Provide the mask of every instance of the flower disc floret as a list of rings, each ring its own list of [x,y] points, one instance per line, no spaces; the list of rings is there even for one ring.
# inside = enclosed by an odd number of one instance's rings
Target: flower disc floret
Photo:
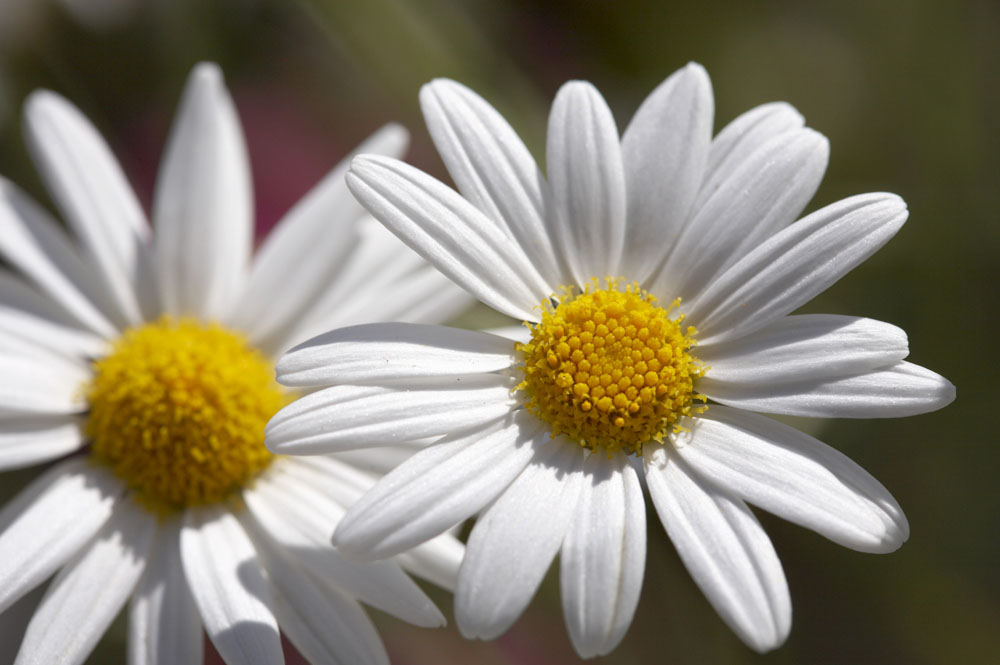
[[[543,304],[541,322],[528,325],[533,335],[530,341],[516,346],[524,355],[523,380],[517,388],[526,394],[525,408],[552,426],[553,436],[563,434],[587,448],[640,454],[644,443],[661,441],[671,431],[680,431],[679,419],[702,412],[706,407],[694,403],[705,398],[694,391],[694,380],[705,372],[690,351],[694,344],[694,327],[682,328],[683,314],[671,319],[669,314],[679,303],[678,299],[665,309],[659,306],[656,298],[633,283],[620,290],[618,280],[607,280],[607,288],[600,289],[596,279],[581,293],[564,287],[560,296]]]
[[[106,357],[94,362],[94,378],[86,390],[91,412],[86,427],[94,457],[111,466],[144,505],[162,512],[224,500],[268,465],[273,457],[264,446],[264,425],[288,400],[273,376],[273,365],[240,336],[217,325],[204,325],[192,320],[163,319],[125,332]]]

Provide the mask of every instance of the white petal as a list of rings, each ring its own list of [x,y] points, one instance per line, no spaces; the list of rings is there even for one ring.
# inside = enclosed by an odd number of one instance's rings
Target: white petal
[[[866,194],[852,197],[818,210],[781,231],[757,247],[728,269],[695,300],[685,307],[689,322],[698,328],[700,343],[707,344],[734,339],[758,330],[810,300],[874,253],[898,231],[907,218],[906,204],[893,194]]]
[[[282,454],[323,454],[364,447],[381,446],[447,433],[488,422],[507,414],[517,402],[510,392],[516,383],[515,379],[497,375],[484,374],[451,378],[445,377],[435,381],[426,378],[422,384],[407,384],[404,389],[342,385],[324,389],[303,397],[281,410],[267,425],[266,444],[271,451]]]
[[[416,270],[393,281],[380,290],[368,289],[366,293],[356,293],[336,314],[334,327],[386,321],[439,323],[463,311],[476,302],[473,297],[431,266],[425,264]],[[384,270],[383,266],[375,270]]]
[[[454,592],[457,584],[459,568],[465,553],[465,545],[450,533],[445,533],[418,545],[394,557],[395,561],[410,572],[424,578],[445,589]]]
[[[388,561],[362,562],[347,560],[329,544],[329,539],[344,508],[323,494],[302,483],[273,478],[269,480],[261,479],[253,490],[244,492],[244,497],[260,533],[272,540],[312,573],[352,596],[416,625],[434,627],[444,625],[444,618],[430,600],[396,563]]]
[[[45,211],[12,184],[0,177],[0,255],[84,327],[104,337],[115,337],[118,329],[95,304],[97,292],[104,292],[90,266],[84,264],[66,236]]]
[[[448,79],[437,79],[421,88],[420,100],[426,123],[436,147],[461,194],[489,218],[502,224],[522,248],[543,277],[549,293],[554,293],[559,284],[567,283],[560,270],[546,223],[547,184],[534,159],[512,128],[492,106],[469,88]]]
[[[372,215],[439,270],[482,301],[504,313],[521,320],[537,320],[534,308],[550,293],[523,250],[507,233],[454,191],[433,178],[406,164],[386,158],[363,155],[354,159],[346,180],[351,191]]]
[[[531,338],[531,329],[522,324],[514,326],[505,326],[485,329],[480,332],[482,332],[503,337],[514,342],[527,343]]]
[[[291,491],[295,491],[297,485],[306,486],[310,489],[323,495],[328,502],[341,506],[341,509],[332,511],[328,517],[330,534],[345,510],[343,507],[351,505],[365,492],[373,486],[379,476],[357,468],[350,463],[343,461],[343,454],[324,456],[286,456],[272,464],[268,473],[260,478],[262,482],[269,482],[273,479],[283,485],[291,483]],[[330,535],[326,533],[324,540]]]
[[[690,210],[700,185],[709,151],[714,113],[711,83],[705,70],[699,65],[691,63],[667,78],[642,103],[622,136],[622,151],[626,180],[628,220],[622,268],[628,279],[644,282],[662,260],[665,250],[671,246]]]
[[[577,653],[584,658],[607,654],[617,646],[631,623],[639,599],[645,565],[646,543],[645,504],[638,474],[624,454],[616,454],[610,459],[602,453],[591,454],[584,465],[580,499],[562,545],[560,578],[564,615],[571,640]]]
[[[562,86],[553,103],[549,118],[547,148],[547,169],[552,195],[550,211],[551,222],[554,226],[557,255],[565,262],[577,284],[586,284],[593,277],[617,276],[625,233],[625,175],[622,163],[622,151],[615,122],[610,110],[598,91],[589,82],[573,81]]]
[[[249,165],[244,138],[234,106],[224,85],[221,71],[213,64],[201,63],[193,69],[182,97],[157,179],[153,207],[157,266],[164,309],[168,314],[193,316],[205,319],[219,319],[227,312],[242,289],[252,244],[252,198]]]
[[[0,354],[15,357],[28,357],[37,362],[44,363],[51,360],[61,360],[63,359],[51,350],[26,339],[19,335],[0,330]]]
[[[6,417],[0,429],[0,468],[5,471],[23,467],[54,459],[79,449],[83,444],[82,422],[72,417]]]
[[[143,318],[136,291],[138,285],[144,290],[152,286],[147,244],[149,229],[142,209],[119,165],[98,132],[74,105],[50,91],[37,91],[30,96],[25,106],[25,123],[29,149],[57,204],[95,266],[114,304],[117,322],[133,325],[139,323]]]
[[[739,408],[778,414],[814,417],[869,418],[902,417],[926,413],[942,408],[953,401],[956,393],[955,386],[943,377],[921,366],[903,361],[883,368],[841,377],[823,377],[779,384],[741,384],[712,381],[707,377],[697,382],[698,390],[712,399]]]
[[[344,178],[352,155],[363,152],[401,156],[408,142],[408,134],[402,126],[391,124],[381,129],[350,154],[288,212],[268,235],[255,255],[251,271],[242,295],[234,308],[230,323],[236,329],[249,331],[251,341],[257,345],[277,328],[301,317],[322,292],[330,288],[346,256],[356,245],[356,224],[365,212],[348,191]]]
[[[56,415],[78,413],[86,410],[86,401],[81,389],[90,378],[90,372],[82,365],[53,357],[44,361],[25,355],[19,357],[0,353],[0,376],[3,380],[0,384],[0,414],[27,415],[37,414]]]
[[[665,300],[676,298],[694,299],[726,268],[764,240],[794,221],[814,194],[821,181],[828,160],[829,146],[827,139],[811,129],[799,129],[773,138],[746,158],[699,208],[694,208],[688,222],[672,246],[660,272],[649,289]]]
[[[133,591],[145,565],[157,526],[157,517],[127,499],[117,503],[113,514],[91,545],[72,563],[63,569],[48,589],[26,632],[16,665],[59,663],[63,665],[77,665],[85,660]]]
[[[538,449],[533,460],[478,519],[470,535],[455,594],[456,624],[465,638],[493,639],[506,631],[526,608],[559,549],[574,514],[584,477],[582,472],[585,450],[565,439],[555,439]]]
[[[435,442],[440,437],[431,437],[401,443],[397,445],[383,446],[340,452],[327,456],[305,456],[296,458],[307,462],[329,458],[339,460],[356,469],[381,477],[414,455],[418,451]]]
[[[804,119],[795,108],[784,102],[775,102],[761,105],[743,113],[724,127],[712,140],[701,186],[693,209],[700,209],[724,182],[728,181],[747,159],[763,145],[778,135],[803,127]]]
[[[36,355],[48,357],[55,353],[70,358],[91,357],[103,354],[107,348],[107,340],[81,328],[66,312],[27,283],[0,269],[0,334],[18,338],[35,347]]]
[[[381,302],[370,300],[362,306],[347,310],[347,314],[355,316],[354,323],[363,323],[379,321],[394,321],[432,324],[447,321],[466,310],[475,303],[475,298],[433,267],[425,265],[406,278],[394,284],[386,295],[391,294],[392,298],[384,298]]]
[[[329,288],[316,299],[298,319],[290,321],[261,342],[261,347],[278,355],[297,343],[336,328],[382,321],[425,323],[440,323],[463,311],[476,301],[473,297],[425,261],[374,219],[368,217],[359,224],[359,244],[346,258],[342,267],[333,277]]]
[[[113,502],[122,492],[120,484],[107,471],[93,466],[85,458],[75,458],[56,466],[38,478],[0,511],[0,611],[46,579],[80,549],[101,527],[111,514]]]
[[[492,372],[508,368],[515,362],[513,345],[510,340],[485,333],[446,327],[401,323],[383,323],[355,326],[332,331],[310,340],[287,352],[277,364],[278,381],[287,386],[309,386],[352,383],[377,383],[383,380],[437,376],[454,376]]]
[[[286,350],[292,345],[332,329],[370,321],[360,321],[350,318],[350,311],[345,317],[344,310],[357,308],[359,304],[372,307],[395,300],[394,289],[396,285],[406,282],[412,274],[428,264],[374,218],[366,215],[355,225],[356,245],[347,255],[327,286],[310,305],[299,320],[284,322],[284,326],[276,329],[260,341],[262,348]],[[456,285],[452,284],[452,291],[462,291]]]
[[[750,647],[760,652],[774,649],[786,640],[791,624],[791,604],[786,580],[774,549],[759,523],[744,503],[699,480],[667,445],[644,449],[645,475],[650,494],[659,517],[693,579],[728,626]]]
[[[817,314],[787,316],[756,332],[729,342],[697,347],[697,356],[702,363],[710,367],[708,374],[713,385],[719,382],[753,385],[772,384],[854,374],[893,364],[908,356],[907,333],[894,325],[870,319],[846,316]]]
[[[365,557],[382,558],[395,555],[440,534],[476,513],[502,492],[530,461],[537,448],[550,440],[533,415],[520,411],[487,427],[450,436],[420,452],[388,474],[348,511],[334,534],[334,544],[343,551]]]
[[[252,543],[234,516],[221,507],[212,506],[187,510],[180,536],[180,550],[184,573],[208,635],[224,661],[249,665],[280,665],[284,663],[277,622],[269,608],[272,603],[269,585],[260,566]]]
[[[180,519],[172,518],[162,523],[149,562],[130,602],[127,641],[129,665],[201,665],[203,658],[203,632],[198,612],[184,576],[180,554]]]
[[[263,537],[256,541],[269,577],[277,588],[274,601],[274,610],[283,632],[305,658],[312,664],[327,663],[349,665],[364,663],[388,665],[389,660],[375,627],[357,602],[296,566],[290,558]]]
[[[909,527],[901,509],[891,495],[877,480],[840,452],[791,427],[758,415],[715,405],[693,423],[688,444],[679,446],[675,452],[701,475],[743,499],[783,518],[811,529],[841,545],[865,552],[887,552],[896,550],[908,537]]]

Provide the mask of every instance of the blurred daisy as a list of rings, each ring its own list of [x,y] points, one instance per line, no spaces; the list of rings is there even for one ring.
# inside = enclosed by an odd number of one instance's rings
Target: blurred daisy
[[[442,320],[467,302],[462,292],[371,219],[354,203],[343,182],[346,164],[332,171],[272,232],[252,260],[252,198],[247,157],[239,122],[217,66],[203,63],[192,71],[164,157],[153,206],[156,235],[151,236],[141,208],[104,141],[74,106],[51,92],[37,92],[27,102],[25,118],[31,151],[71,230],[71,238],[40,208],[8,181],[0,181],[0,254],[19,274],[0,272],[0,465],[8,470],[80,452],[48,470],[0,512],[0,610],[56,573],[26,631],[16,663],[81,663],[128,599],[129,663],[201,663],[203,628],[228,664],[283,662],[278,628],[312,662],[387,662],[385,650],[358,600],[421,626],[440,626],[445,619],[399,564],[451,588],[463,547],[450,535],[395,561],[360,563],[345,561],[329,544],[329,537],[348,504],[373,484],[378,467],[407,454],[391,448],[346,460],[332,457],[303,460],[276,458],[263,447],[263,424],[292,397],[274,382],[271,357],[322,329],[384,316],[413,321]],[[408,139],[403,129],[388,125],[362,146],[363,151],[400,155]]]
[[[902,360],[909,354],[904,331],[887,323],[838,315],[789,315],[880,248],[908,216],[904,202],[892,194],[867,194],[840,201],[794,222],[820,183],[828,158],[828,144],[788,104],[767,104],[741,115],[712,139],[713,99],[706,71],[693,63],[670,77],[644,101],[620,140],[611,112],[598,92],[586,82],[570,82],[559,91],[550,114],[545,178],[514,131],[482,98],[455,82],[440,79],[424,87],[420,97],[432,137],[462,195],[396,159],[357,156],[347,176],[350,189],[372,214],[429,261],[486,304],[525,323],[517,343],[493,334],[401,323],[362,326],[333,331],[294,349],[278,362],[279,381],[292,387],[338,384],[289,404],[268,424],[268,447],[283,454],[317,454],[432,436],[441,437],[387,475],[346,514],[333,539],[346,552],[379,559],[404,551],[477,514],[456,589],[456,619],[464,636],[491,639],[503,633],[523,611],[558,552],[565,619],[574,647],[584,658],[607,653],[618,644],[633,618],[644,570],[646,544],[643,483],[684,564],[722,618],[750,647],[763,652],[784,642],[792,622],[789,593],[779,560],[748,503],[805,526],[845,546],[866,552],[892,552],[908,537],[908,525],[894,498],[873,477],[832,448],[759,412],[815,417],[892,417],[932,411],[952,401],[955,388],[939,375]]]

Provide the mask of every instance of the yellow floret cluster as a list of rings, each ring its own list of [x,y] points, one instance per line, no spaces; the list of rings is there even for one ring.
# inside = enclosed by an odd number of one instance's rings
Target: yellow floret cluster
[[[107,464],[134,491],[139,501],[153,510],[164,512],[223,500],[266,467],[273,457],[264,446],[264,425],[288,400],[274,378],[273,365],[238,335],[219,326],[184,319],[176,321],[166,318],[125,332],[106,357],[94,362],[94,378],[87,388],[90,413],[86,428],[94,458]]]
[[[693,381],[706,371],[689,352],[694,345],[694,327],[682,328],[683,315],[671,319],[668,314],[680,301],[665,309],[658,306],[656,298],[633,283],[620,290],[617,280],[608,280],[607,288],[599,289],[596,280],[580,294],[565,288],[556,305],[545,303],[540,323],[528,324],[533,334],[530,342],[516,345],[524,355],[524,379],[517,389],[525,392],[527,409],[552,426],[553,435],[563,434],[593,450],[604,448],[609,454],[618,450],[638,455],[646,442],[662,442],[669,431],[680,431],[679,418],[702,412],[706,407],[694,404],[695,400],[705,401],[694,389]]]

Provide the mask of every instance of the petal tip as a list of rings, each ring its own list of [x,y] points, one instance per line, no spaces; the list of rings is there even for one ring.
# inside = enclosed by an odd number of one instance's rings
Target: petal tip
[[[694,61],[689,61],[679,72],[684,83],[698,89],[703,93],[711,95],[712,93],[711,79],[705,67],[699,63]]]
[[[348,176],[353,174],[359,177],[369,173],[374,169],[378,168],[381,164],[379,163],[389,158],[372,153],[362,153],[352,158],[350,164],[348,172]]]
[[[561,98],[566,98],[574,103],[580,103],[582,99],[596,97],[603,99],[597,88],[589,81],[577,79],[573,79],[566,82],[561,86],[556,96],[557,100]]]
[[[708,75],[707,71],[703,65],[696,61],[690,61],[681,69],[688,75],[699,76],[707,79]]]
[[[460,85],[456,82],[447,78],[439,77],[431,80],[421,86],[419,93],[419,101],[423,103],[433,97],[436,97]]]
[[[805,140],[813,144],[816,150],[820,150],[828,154],[830,149],[830,144],[829,140],[825,135],[811,127],[804,127],[798,131],[800,131]]]
[[[957,398],[957,390],[956,386],[944,377],[940,377],[941,385],[939,391],[939,393],[945,401],[943,405],[949,404]]]
[[[410,142],[410,134],[406,127],[399,123],[393,122],[389,122],[379,129],[379,134],[393,145],[392,156],[401,157],[405,154]]]
[[[48,89],[43,88],[32,91],[25,100],[24,105],[25,116],[27,120],[33,115],[46,112],[50,107],[67,103],[65,99],[57,93]]]
[[[222,85],[224,79],[222,71],[218,64],[208,61],[204,61],[196,64],[192,69],[189,78],[192,83],[197,83],[200,85]]]

